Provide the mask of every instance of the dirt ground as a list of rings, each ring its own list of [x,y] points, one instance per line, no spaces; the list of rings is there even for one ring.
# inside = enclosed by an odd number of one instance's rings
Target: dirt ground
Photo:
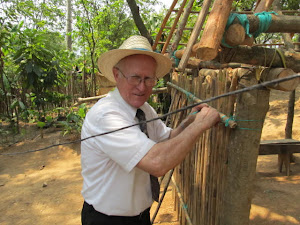
[[[78,144],[73,144],[52,148],[45,151],[11,156],[0,156],[0,197],[1,201],[0,210],[0,225],[30,225],[34,224],[41,225],[71,225],[80,224],[80,214],[83,201],[80,193],[82,184],[80,161],[80,148]],[[288,177],[277,172],[277,155],[259,156],[257,167],[257,175],[250,217],[252,225],[289,225],[300,224],[300,154],[295,154],[296,162],[291,165],[291,176]],[[68,141],[75,137],[62,137],[59,130],[52,128],[46,130],[42,140],[35,127],[27,125],[23,129],[23,140],[9,146],[2,140],[3,145],[0,149],[1,153],[21,152]],[[270,102],[270,109],[265,122],[262,136],[262,140],[273,139],[283,139],[286,120],[288,93],[272,91]],[[173,204],[172,187],[169,187],[167,194],[154,224],[171,225],[179,225]],[[293,132],[293,139],[300,140],[300,88],[298,88],[296,96],[296,105]],[[18,136],[13,139],[18,140]]]

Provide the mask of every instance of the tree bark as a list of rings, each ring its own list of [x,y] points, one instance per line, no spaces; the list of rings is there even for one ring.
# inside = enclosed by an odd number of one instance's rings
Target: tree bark
[[[295,74],[296,73],[292,70],[287,68],[265,68],[261,73],[260,80],[264,82],[266,81],[270,81],[290,76]],[[268,88],[284,91],[292,91],[296,89],[300,82],[300,79],[298,78],[296,79],[294,79],[276,84],[272,85],[273,86],[268,86]]]
[[[212,60],[217,56],[218,52],[227,21],[228,17],[229,17],[233,0],[216,0],[213,5],[213,7],[208,18],[203,34],[201,38],[200,42],[193,46],[193,51],[197,53],[197,57],[203,60]]]
[[[126,0],[129,6],[135,23],[138,29],[142,36],[146,37],[151,45],[153,45],[153,40],[146,27],[144,24],[139,12],[139,7],[137,5],[135,0]]]
[[[253,192],[257,160],[263,123],[264,119],[269,107],[269,90],[265,89],[259,89],[237,95],[236,110],[235,116],[237,121],[241,120],[236,129],[231,131],[230,140],[228,147],[227,176],[225,183],[224,205],[220,225],[234,225],[249,224],[249,217]],[[246,72],[239,82],[241,84],[245,86],[250,86],[258,83],[254,74],[250,72]]]
[[[211,4],[212,0],[206,0],[203,2],[202,9],[199,14],[193,30],[189,39],[186,49],[182,51],[181,55],[184,55],[181,57],[177,57],[176,55],[177,58],[181,58],[178,68],[179,70],[183,71],[187,65],[188,60],[191,55],[193,55],[192,52],[193,45],[194,45],[199,35],[204,23],[206,17],[208,13],[209,8]]]
[[[240,63],[244,63],[258,66],[273,67],[284,67],[281,56],[275,49],[259,47],[255,46],[251,47],[245,46],[239,46],[233,49],[228,48],[224,48],[222,52],[220,53],[218,58],[216,58],[216,61],[220,61],[222,63],[236,62]],[[291,69],[297,73],[300,72],[300,53],[288,51],[281,51],[283,55],[286,65],[286,67]]]
[[[299,16],[295,16],[279,15],[271,14],[272,16],[272,21],[268,29],[265,33],[300,33],[300,18]],[[258,17],[254,15],[248,14],[247,17],[249,21],[249,32],[252,33],[259,29],[259,19]],[[238,19],[236,18],[233,22],[233,24],[238,23],[240,23]]]
[[[256,13],[264,11],[268,11],[268,10],[272,4],[273,2],[273,0],[259,0],[254,12]]]

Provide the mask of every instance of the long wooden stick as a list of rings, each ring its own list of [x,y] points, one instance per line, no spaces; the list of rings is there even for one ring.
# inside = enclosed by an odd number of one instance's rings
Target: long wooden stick
[[[156,50],[157,45],[161,37],[162,33],[169,18],[175,6],[176,5],[178,0],[174,0],[167,13],[163,21],[160,29],[157,35],[154,43],[152,47],[153,50]]]
[[[181,39],[183,32],[183,31],[185,27],[190,14],[190,12],[192,8],[194,1],[195,0],[190,0],[187,5],[184,11],[182,20],[181,21],[177,31],[175,35],[174,41],[171,48],[170,55],[172,55],[172,54],[177,48]]]
[[[163,54],[165,53],[169,43],[173,35],[173,33],[181,16],[182,13],[187,0],[183,0],[183,1],[180,7],[179,12],[178,12],[171,29],[169,33],[167,38],[166,43],[165,43],[161,53]]]
[[[196,22],[193,30],[190,37],[186,48],[180,61],[178,68],[182,72],[185,68],[187,64],[189,58],[191,54],[193,45],[194,45],[199,35],[203,25],[206,17],[208,13],[209,8],[211,4],[212,0],[205,0],[202,6],[202,10],[200,12]]]
[[[212,60],[217,56],[221,41],[225,28],[230,13],[233,0],[215,0],[213,6],[212,10],[209,16],[202,36],[200,42],[193,47],[193,51],[197,52],[197,57],[203,60]]]
[[[194,95],[192,93],[188,92],[182,88],[178,87],[180,86],[175,85],[170,82],[169,82],[166,84],[178,90],[187,95],[187,97],[194,101],[194,102],[198,103],[202,102],[202,100],[198,98]],[[220,112],[219,113],[219,114],[223,123],[227,124],[227,122],[230,128],[234,128],[238,125],[237,124],[236,122],[232,120],[224,114]]]

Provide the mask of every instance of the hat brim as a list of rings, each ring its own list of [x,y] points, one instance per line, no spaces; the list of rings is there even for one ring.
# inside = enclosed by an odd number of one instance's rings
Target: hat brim
[[[98,61],[98,66],[101,72],[106,78],[115,83],[116,83],[113,72],[113,67],[122,59],[128,56],[137,54],[148,55],[152,57],[156,60],[157,65],[156,72],[156,76],[158,79],[164,76],[168,73],[169,73],[172,66],[172,64],[171,60],[167,57],[161,54],[155,52],[143,50],[129,49],[114,49],[102,54],[99,58]]]

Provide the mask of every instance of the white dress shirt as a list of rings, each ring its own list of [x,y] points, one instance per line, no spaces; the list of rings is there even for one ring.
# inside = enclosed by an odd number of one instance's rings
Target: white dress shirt
[[[94,207],[98,211],[107,215],[128,216],[135,216],[151,206],[152,200],[150,181],[150,177],[148,173],[136,167],[137,164],[155,144],[168,138],[171,130],[160,119],[146,124],[149,138],[136,126],[109,134],[89,139],[81,143],[81,159],[83,183],[82,195],[86,202]],[[89,111],[86,116],[82,129],[81,137],[84,138],[94,135],[110,131],[137,123],[136,112],[137,109],[126,103],[117,88],[108,94],[108,96],[98,101]],[[145,113],[147,120],[157,117],[155,110],[146,102],[141,108]]]

